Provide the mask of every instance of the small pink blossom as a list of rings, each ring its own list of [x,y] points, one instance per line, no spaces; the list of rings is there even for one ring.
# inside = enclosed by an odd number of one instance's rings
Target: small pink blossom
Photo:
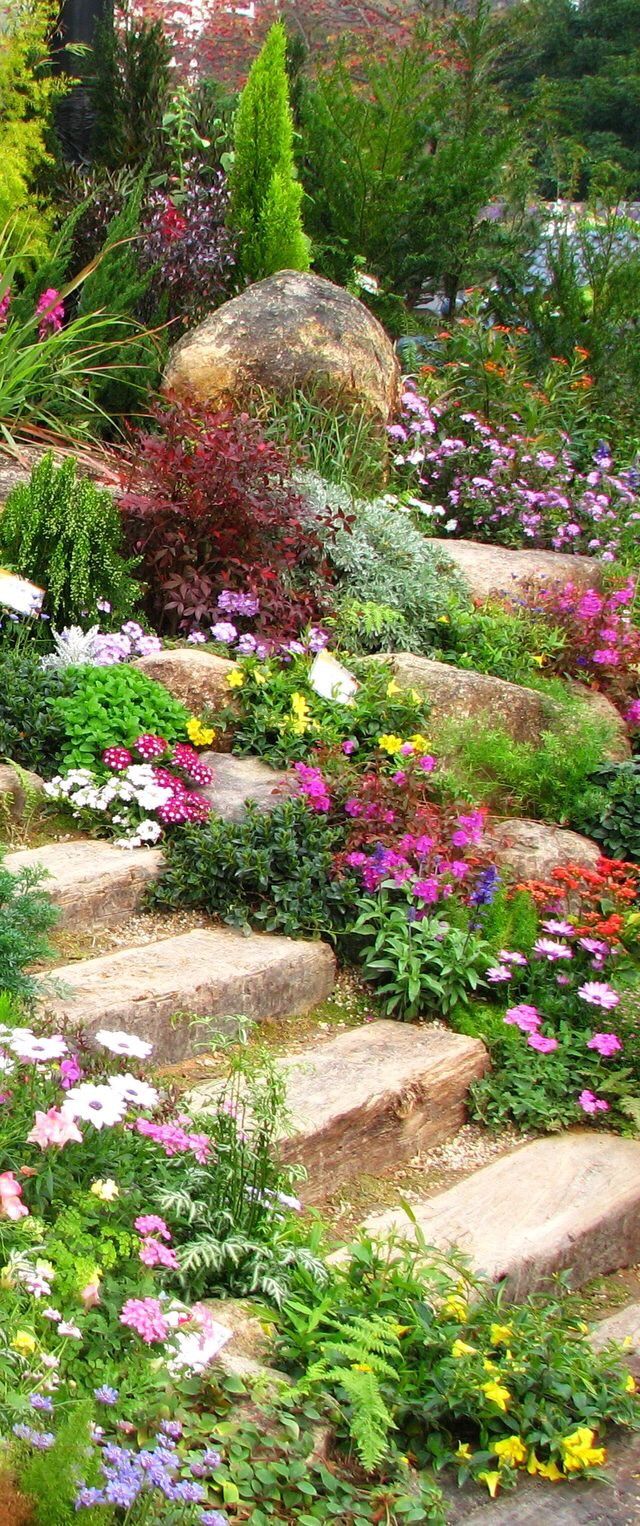
[[[148,1215],[141,1215],[134,1222],[134,1227],[142,1236],[153,1235],[159,1236],[166,1241],[170,1243],[172,1236],[165,1221],[160,1216],[153,1214]]]
[[[578,988],[577,995],[586,1002],[600,1007],[606,1010],[611,1010],[619,1004],[620,998],[610,985],[604,982],[591,981],[584,984]]]
[[[0,1173],[0,1217],[5,1217],[11,1220],[16,1221],[28,1215],[29,1209],[20,1201],[22,1194],[22,1187],[11,1171]]]
[[[527,1039],[528,1046],[537,1051],[544,1054],[550,1053],[558,1048],[558,1041],[554,1038],[543,1035],[539,1033],[530,1033]]]
[[[120,1322],[135,1331],[147,1345],[166,1340],[170,1328],[159,1300],[152,1297],[141,1299],[130,1299],[125,1302],[120,1314]]]
[[[593,1035],[586,1045],[588,1049],[597,1051],[602,1057],[609,1057],[615,1053],[621,1051],[623,1046],[619,1039],[615,1034],[607,1032],[600,1032]]]
[[[139,1255],[142,1263],[151,1268],[160,1266],[174,1270],[178,1270],[179,1264],[178,1259],[174,1250],[153,1237],[142,1239]]]
[[[536,1007],[525,1003],[520,1003],[506,1011],[503,1021],[508,1024],[512,1024],[518,1027],[522,1032],[534,1032],[539,1026],[541,1019]]]
[[[74,1120],[62,1110],[52,1106],[47,1112],[41,1111],[36,1111],[34,1125],[27,1136],[28,1142],[38,1144],[42,1150],[54,1146],[60,1148],[70,1142],[83,1142],[83,1137]]]
[[[35,315],[40,317],[40,322],[38,328],[38,337],[41,342],[50,335],[58,332],[62,329],[64,317],[64,305],[59,292],[54,288],[49,288],[41,294],[35,309]]]
[[[597,1097],[592,1091],[586,1089],[581,1092],[578,1098],[578,1103],[584,1112],[591,1115],[609,1110],[609,1104],[603,1099]]]

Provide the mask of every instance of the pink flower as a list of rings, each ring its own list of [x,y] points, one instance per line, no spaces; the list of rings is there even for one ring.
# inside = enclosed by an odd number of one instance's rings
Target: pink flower
[[[8,314],[12,299],[11,289],[8,287],[0,297],[0,324],[4,323]]]
[[[554,1038],[537,1033],[530,1033],[527,1040],[528,1046],[537,1051],[544,1054],[550,1053],[558,1048],[558,1041]]]
[[[429,904],[435,903],[438,898],[438,885],[434,876],[426,879],[420,880],[415,882],[413,888],[413,894],[419,899]]]
[[[16,1221],[28,1215],[29,1209],[20,1201],[22,1194],[22,1188],[12,1172],[5,1172],[0,1174],[0,1216]]]
[[[573,957],[571,948],[565,943],[550,939],[542,938],[536,940],[534,947],[534,952],[552,962],[562,959],[570,959]]]
[[[84,1309],[87,1310],[94,1307],[100,1303],[100,1286],[98,1280],[93,1280],[84,1287],[80,1292],[80,1296]]]
[[[620,997],[608,983],[591,981],[578,988],[577,995],[583,1000],[607,1010],[611,1010],[619,1004]]]
[[[167,1242],[171,1241],[171,1234],[164,1220],[160,1216],[153,1214],[139,1216],[134,1222],[134,1227],[142,1236],[153,1235],[158,1235]]]
[[[159,1300],[152,1297],[141,1299],[130,1298],[124,1304],[119,1317],[122,1324],[134,1330],[147,1345],[166,1340],[170,1328]]]
[[[48,288],[40,297],[35,309],[36,316],[40,316],[40,323],[38,329],[38,338],[42,341],[50,335],[59,332],[62,328],[64,317],[64,306],[58,291],[53,288]]]
[[[516,1025],[522,1032],[534,1032],[542,1021],[536,1007],[525,1003],[521,1003],[507,1010],[503,1018],[504,1023]]]
[[[578,1097],[578,1104],[585,1113],[593,1115],[600,1111],[609,1111],[609,1104],[603,1099],[598,1098],[592,1091],[584,1089]]]
[[[491,983],[499,983],[510,980],[513,974],[512,970],[507,967],[501,966],[495,966],[487,969],[487,980]]]
[[[623,1046],[618,1038],[615,1034],[603,1032],[594,1034],[587,1044],[587,1048],[596,1051],[603,1057],[608,1057],[621,1050]]]
[[[424,755],[418,759],[418,766],[424,771],[428,773],[432,772],[436,766],[436,761],[434,757],[430,755]]]
[[[141,734],[136,740],[133,745],[138,754],[146,761],[150,761],[162,757],[168,750],[168,743],[165,738],[157,735],[149,734]]]
[[[160,1266],[175,1270],[179,1267],[178,1259],[174,1250],[152,1237],[143,1239],[139,1253],[141,1262],[149,1267]]]
[[[133,763],[133,756],[126,748],[119,746],[113,746],[104,750],[102,754],[102,760],[106,766],[115,771],[123,771]]]
[[[616,666],[619,662],[619,652],[613,648],[603,648],[594,651],[592,655],[592,660],[599,665],[609,665]]]
[[[66,1090],[82,1078],[83,1073],[76,1055],[70,1057],[60,1062],[60,1074],[62,1087]]]
[[[351,739],[345,739],[341,745],[343,753],[347,756],[352,755],[357,750],[358,746],[357,740]]]
[[[73,1119],[62,1110],[52,1106],[47,1112],[35,1111],[35,1123],[27,1137],[28,1142],[37,1143],[42,1150],[52,1146],[61,1148],[68,1142],[83,1142],[83,1137]]]
[[[548,919],[542,922],[542,926],[546,931],[559,938],[573,936],[575,933],[575,927],[565,920]]]
[[[526,967],[528,962],[525,956],[519,952],[514,952],[506,950],[500,950],[498,956],[501,963],[506,963],[515,965],[519,967]]]

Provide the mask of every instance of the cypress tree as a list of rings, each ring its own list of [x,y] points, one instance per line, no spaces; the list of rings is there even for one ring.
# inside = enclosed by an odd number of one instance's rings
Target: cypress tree
[[[240,236],[240,257],[243,270],[249,280],[258,280],[284,268],[307,270],[309,266],[309,242],[304,233],[301,213],[302,187],[296,177],[293,149],[294,132],[286,69],[286,30],[279,21],[271,28],[261,51],[251,68],[238,108],[235,127],[235,155],[231,178],[231,222]]]

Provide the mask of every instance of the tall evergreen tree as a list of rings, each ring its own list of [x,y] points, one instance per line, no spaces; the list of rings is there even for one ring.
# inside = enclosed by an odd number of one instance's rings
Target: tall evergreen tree
[[[270,30],[260,54],[253,64],[239,103],[235,127],[235,154],[231,177],[231,220],[240,237],[240,259],[243,270],[249,280],[257,280],[284,268],[308,270],[310,261],[310,244],[303,231],[301,211],[303,189],[296,177],[293,148],[294,134],[286,68],[286,30],[279,21]]]

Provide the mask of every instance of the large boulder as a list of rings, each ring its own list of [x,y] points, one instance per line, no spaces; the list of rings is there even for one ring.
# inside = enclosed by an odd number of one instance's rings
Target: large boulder
[[[182,397],[192,397],[216,407],[244,399],[261,389],[285,397],[298,390],[336,402],[354,403],[386,421],[398,400],[400,367],[392,345],[383,329],[364,304],[343,289],[316,275],[284,270],[247,288],[241,295],[229,301],[177,343],[170,354],[164,380],[165,390]]]
[[[227,678],[236,666],[232,661],[194,647],[161,650],[138,659],[133,664],[149,677],[165,686],[173,696],[197,716],[206,708],[216,710],[229,703],[233,696],[227,685]]]
[[[596,843],[581,834],[550,824],[527,819],[508,819],[491,823],[484,835],[483,846],[490,850],[497,863],[509,869],[514,878],[521,880],[549,880],[555,870],[571,863],[590,869],[595,868],[601,856],[601,850]]]
[[[543,732],[553,725],[558,707],[537,691],[487,675],[463,669],[407,652],[384,655],[402,689],[414,689],[429,702],[434,729],[430,738],[437,749],[437,723],[451,719],[464,719],[481,716],[487,725],[502,725],[517,742],[538,742]]]
[[[480,600],[517,593],[524,584],[534,580],[548,584],[563,585],[572,582],[581,587],[599,587],[602,575],[602,565],[588,557],[529,548],[514,549],[462,539],[444,540],[432,537],[427,540],[434,549],[444,549],[465,580],[472,596]]]

